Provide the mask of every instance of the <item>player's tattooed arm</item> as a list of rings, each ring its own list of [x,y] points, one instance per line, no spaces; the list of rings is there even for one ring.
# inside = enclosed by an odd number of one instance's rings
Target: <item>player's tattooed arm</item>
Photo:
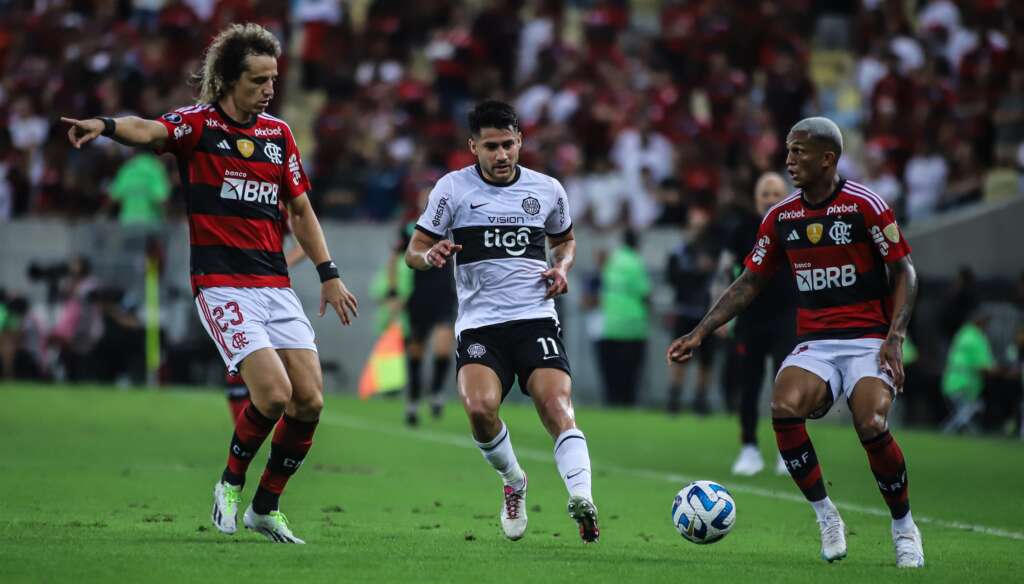
[[[693,331],[674,340],[670,345],[667,351],[667,359],[671,362],[683,363],[691,358],[694,350],[700,346],[704,338],[723,325],[727,323],[749,305],[752,300],[761,292],[769,280],[766,276],[757,274],[749,270],[745,270],[725,291]]]
[[[903,364],[902,347],[907,331],[916,299],[918,287],[917,274],[909,255],[888,265],[892,282],[893,316],[888,334],[879,353],[879,363],[890,371],[897,391],[902,391],[905,378]]]
[[[569,232],[559,237],[549,237],[550,252],[552,264],[550,268],[542,272],[541,276],[548,283],[548,287],[545,298],[552,298],[559,295],[564,294],[568,291],[568,284],[567,275],[574,263],[575,257],[576,244],[573,232],[570,228]]]

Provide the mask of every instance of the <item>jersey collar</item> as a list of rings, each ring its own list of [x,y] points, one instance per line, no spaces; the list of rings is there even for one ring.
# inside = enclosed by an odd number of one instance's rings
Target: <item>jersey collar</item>
[[[250,122],[243,124],[236,121],[227,114],[226,114],[217,101],[212,103],[214,108],[218,113],[224,122],[230,126],[245,129],[250,128],[258,122],[259,118],[259,114],[254,114]]]
[[[519,179],[521,175],[521,170],[519,165],[517,164],[515,168],[515,173],[513,179],[507,183],[500,183],[489,180],[483,174],[479,164],[475,164],[474,167],[480,179],[490,186],[501,187],[506,187],[514,185]]]
[[[843,189],[847,180],[841,178],[835,189],[825,200],[817,204],[813,205],[807,201],[802,190],[800,197],[802,204],[807,208],[813,210],[824,208],[832,203]]]

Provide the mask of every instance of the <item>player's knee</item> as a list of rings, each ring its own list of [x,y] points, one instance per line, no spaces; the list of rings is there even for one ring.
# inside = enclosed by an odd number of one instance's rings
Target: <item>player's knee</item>
[[[802,418],[806,416],[800,403],[800,400],[796,399],[791,396],[776,396],[772,398],[771,407],[771,413],[773,418]]]
[[[476,428],[485,428],[493,426],[497,422],[498,414],[498,404],[491,403],[490,400],[476,400],[467,404],[466,408],[468,416],[472,425]]]
[[[257,405],[259,410],[268,417],[276,419],[282,415],[285,411],[290,399],[290,392],[278,391],[280,392],[271,392],[258,401]]]
[[[298,418],[307,420],[318,418],[323,409],[324,403],[322,393],[318,391],[313,391],[306,394],[300,399],[293,399],[294,407]]]
[[[854,414],[854,424],[856,432],[861,440],[867,440],[875,437],[883,433],[888,429],[886,412],[881,411],[874,411],[860,415]]]

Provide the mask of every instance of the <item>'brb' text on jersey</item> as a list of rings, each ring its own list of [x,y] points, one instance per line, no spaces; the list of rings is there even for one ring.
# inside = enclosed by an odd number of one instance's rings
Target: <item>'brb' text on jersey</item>
[[[789,261],[798,291],[797,333],[801,340],[875,338],[885,338],[889,330],[892,308],[891,292],[885,264],[895,262],[912,251],[895,220],[893,212],[883,200],[867,188],[852,181],[842,180],[834,193],[824,202],[811,206],[804,199],[800,190],[772,207],[762,221],[754,247],[745,260],[746,268],[758,274],[769,275],[784,261]]]
[[[566,192],[560,183],[551,177],[517,165],[514,181],[503,184],[486,181],[476,166],[470,166],[443,176],[431,192],[427,206],[415,228],[435,239],[444,239],[450,231],[453,242],[464,247],[455,257],[455,276],[459,306],[455,332],[509,321],[539,318],[557,318],[553,300],[544,298],[549,284],[540,276],[547,268],[545,236],[559,237],[568,233],[572,226]]]
[[[247,124],[239,124],[226,115],[216,104],[201,104],[167,113],[158,120],[168,129],[168,136],[162,151],[173,153],[177,158],[188,209],[191,252],[191,282],[194,291],[206,287],[288,287],[290,282],[283,252],[283,240],[286,228],[283,213],[283,203],[308,191],[310,187],[291,130],[285,122],[267,114],[260,114]]]

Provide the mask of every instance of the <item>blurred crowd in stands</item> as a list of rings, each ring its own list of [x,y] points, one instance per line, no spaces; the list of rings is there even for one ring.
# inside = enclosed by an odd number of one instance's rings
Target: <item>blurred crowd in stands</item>
[[[320,213],[329,218],[382,221],[415,214],[422,193],[443,172],[469,164],[464,113],[477,99],[503,98],[517,105],[526,139],[522,162],[563,180],[580,221],[603,227],[686,223],[691,207],[712,210],[738,193],[747,193],[762,170],[781,170],[787,129],[809,113],[831,116],[845,129],[847,147],[842,172],[876,189],[907,223],[972,201],[1019,196],[1024,148],[1024,4],[1007,0],[839,0],[825,3],[806,0],[531,0],[360,0],[0,0],[0,220],[27,215],[118,216],[126,222],[152,222],[183,213],[171,162],[123,165],[133,153],[110,142],[78,152],[67,147],[59,117],[133,113],[151,117],[191,102],[195,90],[186,83],[210,37],[227,22],[256,21],[274,31],[287,47],[273,109],[292,123],[314,182],[313,199]],[[165,181],[148,180],[162,165]]]

